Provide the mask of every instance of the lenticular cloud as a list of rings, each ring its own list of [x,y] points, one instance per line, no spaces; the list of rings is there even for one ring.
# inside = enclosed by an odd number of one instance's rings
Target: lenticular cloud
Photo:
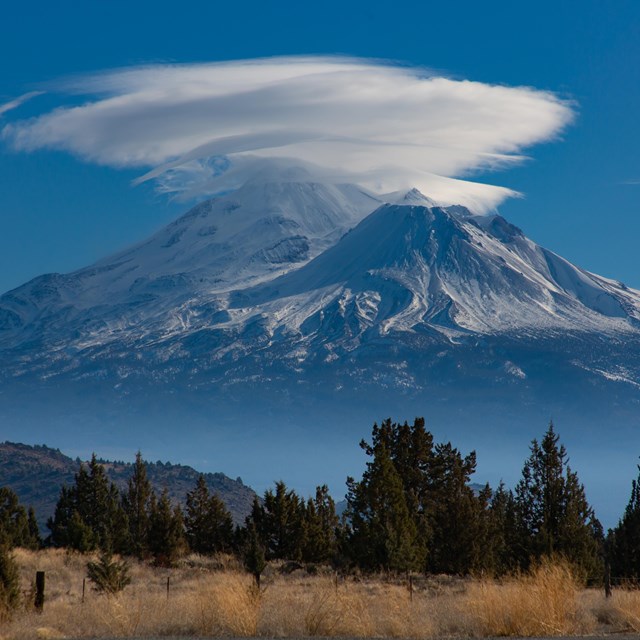
[[[440,202],[465,204],[479,211],[490,209],[514,192],[508,189],[461,179],[476,171],[502,168],[522,160],[522,151],[530,145],[554,138],[572,118],[571,106],[551,93],[524,87],[507,87],[435,76],[421,69],[350,59],[311,57],[293,57],[204,64],[146,66],[107,72],[65,81],[56,87],[73,105],[68,104],[29,120],[11,122],[2,129],[2,137],[17,150],[28,151],[45,148],[66,150],[90,162],[117,167],[140,168],[140,181],[155,179],[161,190],[196,198],[238,185],[264,167],[266,159],[278,159],[275,164],[303,164],[320,179],[358,182],[380,193],[414,186]]]

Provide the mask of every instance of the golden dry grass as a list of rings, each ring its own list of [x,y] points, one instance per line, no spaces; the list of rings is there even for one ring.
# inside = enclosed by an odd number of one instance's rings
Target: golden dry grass
[[[611,598],[603,602],[601,601],[598,606],[594,608],[599,621],[604,624],[622,632],[627,632],[640,633],[640,591],[635,589],[631,590],[625,589],[615,589]]]
[[[537,567],[529,574],[498,583],[494,581],[480,581],[470,583],[464,600],[473,636],[540,636],[581,635],[594,630],[595,617],[581,607],[582,591],[568,564],[553,564],[546,562]]]
[[[337,582],[332,575],[310,576],[300,571],[286,577],[273,570],[266,574],[262,590],[257,591],[250,577],[230,558],[206,559],[195,556],[185,559],[179,568],[165,570],[131,562],[132,584],[118,596],[110,597],[93,592],[88,579],[84,602],[82,602],[82,582],[88,557],[52,550],[36,553],[18,550],[15,555],[21,569],[24,604],[11,620],[0,625],[0,639],[134,637],[156,636],[245,637],[383,637],[406,638],[571,635],[605,631],[640,631],[640,592],[617,592],[607,601],[600,592],[582,589],[566,565],[543,564],[529,575],[503,581],[438,579],[418,582],[412,599],[405,584],[376,579],[342,579]],[[28,603],[33,602],[32,582],[37,570],[46,571],[46,600],[43,613],[36,613]],[[171,588],[167,595],[167,577]]]

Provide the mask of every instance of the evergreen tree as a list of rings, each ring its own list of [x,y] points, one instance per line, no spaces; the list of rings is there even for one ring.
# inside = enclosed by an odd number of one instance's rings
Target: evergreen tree
[[[32,550],[41,549],[43,542],[40,533],[39,527],[36,518],[34,507],[29,507],[27,519],[28,519],[28,530],[29,534],[28,542],[25,546]]]
[[[98,546],[97,537],[95,533],[81,516],[76,509],[72,513],[65,530],[66,537],[66,541],[64,545],[60,545],[82,553],[86,553],[95,550]]]
[[[47,524],[51,532],[50,540],[55,546],[68,547],[80,551],[88,551],[96,549],[113,549],[117,551],[126,551],[128,532],[128,524],[120,503],[120,496],[116,486],[109,482],[103,467],[94,454],[87,468],[82,464],[75,478],[74,486],[62,488],[53,518],[50,518]]]
[[[126,562],[114,560],[110,551],[106,550],[101,552],[98,562],[91,562],[87,563],[87,574],[89,578],[94,584],[97,591],[111,595],[118,593],[131,583],[131,578],[129,574],[129,568]]]
[[[82,518],[79,512],[74,487],[63,486],[53,516],[48,519],[47,523],[50,533],[48,540],[53,546],[68,548],[84,552],[96,549],[96,540],[92,531]],[[86,473],[82,467],[81,472]]]
[[[262,505],[255,500],[250,518],[265,549],[267,558],[272,559],[302,560],[302,552],[305,542],[305,504],[293,490],[288,490],[284,482],[276,482],[275,491],[270,489],[265,492]]]
[[[501,576],[515,572],[518,567],[517,559],[520,555],[517,549],[518,542],[515,500],[512,490],[507,491],[502,481],[492,496],[489,509],[488,528],[488,541],[487,550],[490,555],[489,568],[494,575]]]
[[[471,552],[469,556],[470,572],[492,575],[496,574],[496,568],[492,522],[492,513],[491,508],[493,496],[493,492],[488,482],[477,494],[473,494],[471,503],[473,510],[472,521],[474,525],[477,537],[472,540]]]
[[[148,556],[149,514],[152,489],[147,476],[147,467],[139,450],[136,455],[132,476],[128,479],[128,487],[122,498],[122,505],[128,521],[128,542],[129,552],[140,559]]]
[[[371,445],[362,440],[360,446],[372,460],[368,464],[361,483],[349,478],[349,508],[346,514],[352,531],[344,548],[358,564],[363,562],[371,569],[372,548],[368,548],[367,537],[373,536],[373,547],[379,550],[376,563],[380,564],[380,536],[384,537],[385,526],[380,525],[388,516],[379,517],[384,513],[394,513],[395,527],[394,535],[403,532],[392,547],[412,550],[403,563],[412,568],[442,572],[466,573],[485,568],[486,562],[489,494],[488,490],[477,496],[469,486],[470,477],[475,471],[475,452],[464,457],[450,443],[434,445],[433,437],[425,428],[424,418],[416,418],[413,425],[393,423],[390,419],[373,427]],[[378,498],[380,482],[388,485],[383,493],[395,496],[387,505]],[[406,509],[411,524],[405,527],[403,515]],[[399,487],[402,498],[397,492]]]
[[[516,487],[515,501],[519,543],[517,548],[519,552],[519,565],[526,569],[531,559],[560,555],[584,571],[586,575],[597,576],[601,569],[599,556],[602,534],[602,529],[586,499],[584,489],[577,476],[570,468],[565,447],[559,443],[559,437],[556,433],[551,423],[541,442],[534,439],[531,446],[531,454],[523,466],[522,478]]]
[[[302,555],[305,562],[324,563],[334,559],[337,549],[336,529],[340,523],[335,510],[335,503],[329,494],[327,485],[316,487],[315,498],[307,501],[304,517],[305,527],[305,533],[304,546]]]
[[[640,465],[638,479],[632,481],[631,495],[623,516],[614,530],[609,532],[607,540],[608,557],[611,564],[611,571],[614,576],[627,578],[636,581],[640,580]]]
[[[103,550],[113,549],[117,551],[126,550],[128,534],[128,527],[120,499],[120,494],[115,486],[109,482],[103,466],[93,454],[89,464],[88,480],[85,491],[79,490],[79,502],[84,505],[84,513],[80,512],[85,522],[94,533],[97,539],[97,546]]]
[[[20,503],[18,498],[14,491],[7,487],[2,487],[0,490],[0,539],[11,548],[18,546],[26,548],[38,548],[40,544],[40,538],[36,523],[34,531],[34,523],[30,521],[30,516],[35,523],[35,515],[31,508],[28,515],[26,510]]]
[[[432,434],[426,430],[424,418],[416,418],[411,427],[406,421],[402,424],[397,424],[388,419],[382,422],[380,426],[374,424],[372,431],[372,444],[362,440],[360,446],[369,457],[373,457],[377,448],[384,445],[387,450],[396,470],[402,481],[406,504],[412,519],[416,525],[419,539],[423,548],[421,554],[426,557],[433,533],[432,526],[436,503],[433,497],[432,471],[434,464],[434,443]]]
[[[476,464],[475,451],[464,457],[449,443],[436,445],[429,475],[429,496],[431,501],[430,514],[432,534],[432,550],[427,565],[431,572],[463,574],[482,568],[483,527],[484,511],[487,505],[486,495],[476,496],[469,485],[471,475],[475,472]]]
[[[203,475],[200,475],[195,488],[187,494],[186,501],[185,523],[186,539],[192,551],[202,554],[211,554],[221,552],[227,552],[231,550],[233,537],[233,521],[223,502],[214,494],[210,494]]]
[[[249,519],[247,526],[246,544],[244,554],[244,564],[247,571],[253,575],[257,588],[260,589],[261,576],[266,566],[266,562],[265,549],[259,535],[254,521]]]
[[[18,605],[20,600],[19,577],[18,567],[10,551],[9,546],[5,541],[0,541],[0,622],[5,621],[10,618],[13,611]]]
[[[384,440],[379,440],[371,450],[374,459],[368,463],[361,482],[355,482],[352,477],[347,480],[348,492],[347,497],[348,505],[347,516],[349,525],[348,545],[351,556],[359,566],[369,570],[378,570],[403,571],[419,569],[424,561],[422,554],[423,548],[419,543],[417,526],[410,516],[401,478],[392,462]]]
[[[162,493],[160,499],[156,499],[155,494],[152,494],[150,511],[149,528],[149,549],[154,559],[155,564],[162,566],[173,566],[184,549],[184,529],[182,512],[178,506],[172,507],[166,488]]]

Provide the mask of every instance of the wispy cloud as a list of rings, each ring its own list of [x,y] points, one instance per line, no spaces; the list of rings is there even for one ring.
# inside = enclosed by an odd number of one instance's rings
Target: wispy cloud
[[[3,104],[0,104],[0,117],[5,113],[17,108],[27,101],[44,93],[43,91],[31,91]]]
[[[479,210],[493,207],[512,193],[510,189],[463,180],[475,171],[502,168],[522,161],[524,148],[554,138],[573,118],[572,106],[551,93],[526,87],[509,87],[449,79],[418,69],[362,60],[325,57],[290,57],[205,64],[149,66],[117,70],[68,80],[57,87],[65,94],[88,97],[85,104],[61,107],[32,119],[8,123],[2,131],[3,139],[17,150],[28,151],[43,148],[63,149],[91,162],[117,167],[136,167],[146,171],[141,180],[156,179],[162,189],[191,197],[211,193],[248,178],[266,157],[311,163],[323,175],[348,176],[376,190],[386,191],[415,186],[438,201],[465,203]]]

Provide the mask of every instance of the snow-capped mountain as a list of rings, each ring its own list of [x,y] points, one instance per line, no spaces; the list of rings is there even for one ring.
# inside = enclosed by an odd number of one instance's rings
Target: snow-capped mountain
[[[233,193],[200,204],[148,240],[88,268],[69,274],[44,275],[0,297],[0,341],[4,381],[26,377],[79,379],[96,376],[119,385],[131,377],[198,387],[212,380],[229,385],[271,378],[268,369],[274,366],[293,383],[323,364],[343,372],[353,384],[370,378],[361,363],[350,372],[348,363],[375,352],[377,366],[398,370],[385,376],[384,386],[425,388],[430,384],[428,369],[444,358],[442,352],[498,338],[511,344],[571,340],[622,343],[640,337],[640,292],[585,271],[531,241],[500,216],[476,216],[462,206],[442,207],[416,191],[377,197],[353,185],[328,185],[296,179],[287,181],[253,181]],[[574,367],[633,385],[639,384],[637,353],[629,353],[624,363],[602,360],[611,350],[592,349],[588,357],[565,354]],[[492,365],[520,379],[528,378],[527,366],[506,356]],[[405,360],[397,356],[405,347],[411,352]]]
[[[315,472],[316,483],[337,482],[352,470],[349,451],[375,420],[423,415],[455,441],[490,456],[511,446],[518,451],[553,418],[564,436],[606,459],[640,449],[640,292],[583,270],[533,242],[500,216],[477,216],[461,206],[441,206],[416,191],[375,196],[354,185],[317,183],[298,175],[285,179],[255,180],[233,192],[202,203],[146,241],[75,273],[43,275],[0,297],[0,424],[7,439],[52,443],[85,453],[98,448],[117,457],[141,449],[203,465],[194,450],[214,452],[217,470],[228,464],[258,485],[265,480],[254,471],[265,468],[270,480],[301,464],[300,476]],[[589,469],[600,474],[591,452]],[[486,469],[482,479],[497,481]]]

